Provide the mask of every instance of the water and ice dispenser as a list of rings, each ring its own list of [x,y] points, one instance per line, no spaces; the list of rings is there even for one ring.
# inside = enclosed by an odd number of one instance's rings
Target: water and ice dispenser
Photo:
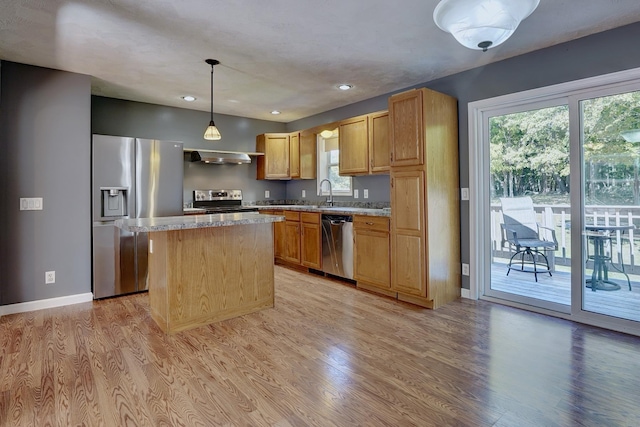
[[[124,187],[101,187],[101,212],[103,218],[110,218],[127,216],[127,204],[128,188]]]

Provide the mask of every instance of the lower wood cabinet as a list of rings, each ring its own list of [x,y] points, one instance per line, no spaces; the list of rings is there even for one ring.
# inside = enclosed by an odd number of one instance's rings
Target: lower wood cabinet
[[[284,255],[285,235],[285,221],[279,222],[274,222],[274,258],[282,260]],[[260,214],[274,215],[279,216],[284,216],[284,211],[261,210]]]
[[[301,212],[301,264],[304,266],[319,270],[322,266],[321,262],[322,260],[321,219],[321,215],[317,213]]]
[[[300,264],[301,260],[300,241],[301,232],[300,223],[300,212],[284,211],[285,219],[286,217],[285,226],[284,251],[283,260],[295,264]]]
[[[357,286],[365,289],[376,288],[370,290],[379,291],[390,296],[396,296],[391,290],[390,257],[390,222],[388,217],[361,216],[355,215],[353,220],[354,232],[354,277],[357,282]]]

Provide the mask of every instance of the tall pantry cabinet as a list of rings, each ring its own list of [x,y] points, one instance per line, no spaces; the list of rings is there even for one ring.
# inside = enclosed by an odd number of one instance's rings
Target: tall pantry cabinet
[[[391,288],[398,293],[399,299],[429,308],[436,308],[458,298],[461,290],[460,265],[460,240],[457,99],[422,87],[389,97],[389,114],[391,161],[390,169],[391,187]]]

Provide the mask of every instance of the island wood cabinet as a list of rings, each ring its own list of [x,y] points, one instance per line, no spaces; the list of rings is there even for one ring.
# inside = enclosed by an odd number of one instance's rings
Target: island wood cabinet
[[[300,212],[301,230],[301,264],[304,266],[319,270],[322,266],[321,262],[322,258],[321,221],[321,213],[304,212]]]
[[[390,221],[388,217],[379,217],[355,215],[353,219],[354,237],[354,277],[357,282],[357,287],[384,294],[389,296],[396,297],[398,293],[391,291],[390,260]]]
[[[270,133],[258,135],[256,139],[256,151],[263,152],[265,156],[257,156],[257,179],[285,180],[290,179],[316,179],[316,145],[314,135],[303,135],[300,131],[290,133]]]
[[[460,241],[458,165],[457,103],[456,98],[424,88],[417,89],[391,96],[389,103],[390,143],[392,156],[390,172],[391,184],[391,289],[398,292],[398,299],[434,309],[460,296]]]
[[[380,173],[389,173],[389,138],[388,111],[383,111],[351,118],[341,121],[338,126],[339,132],[338,136],[339,150],[339,175],[360,175]]]

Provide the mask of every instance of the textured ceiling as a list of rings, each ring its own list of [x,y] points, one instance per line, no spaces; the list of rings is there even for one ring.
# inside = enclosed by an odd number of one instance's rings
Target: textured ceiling
[[[92,75],[92,94],[110,97],[208,111],[210,99],[210,66],[203,61],[207,58],[218,59],[222,64],[215,67],[215,113],[287,122],[444,76],[640,20],[640,3],[636,0],[541,0],[539,7],[504,44],[485,53],[466,49],[433,23],[432,14],[438,0],[273,0],[269,1],[169,0],[1,0],[0,5],[0,59]],[[345,92],[335,88],[341,82],[353,83],[354,89]],[[188,94],[196,96],[198,101],[187,103],[180,96]],[[283,111],[279,117],[269,114],[274,109]]]

